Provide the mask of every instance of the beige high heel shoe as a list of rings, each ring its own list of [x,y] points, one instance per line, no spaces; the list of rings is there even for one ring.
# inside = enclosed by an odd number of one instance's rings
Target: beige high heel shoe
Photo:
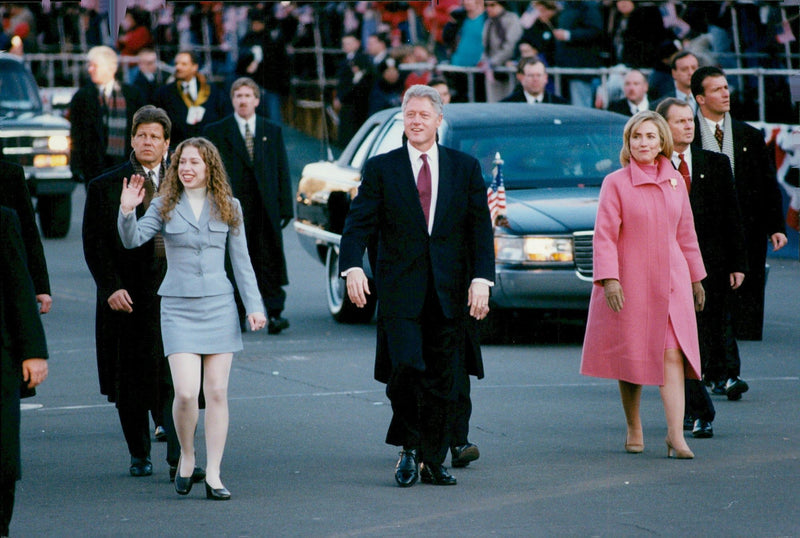
[[[644,443],[629,443],[628,440],[627,433],[624,445],[626,452],[634,454],[642,453],[644,449]]]
[[[694,455],[692,451],[688,449],[684,450],[677,449],[673,447],[668,438],[665,440],[667,448],[667,458],[684,459],[693,459]]]
[[[626,452],[634,454],[642,453],[644,449],[644,445],[643,444],[639,444],[627,443],[627,439],[626,437],[626,442],[624,446],[626,451]]]

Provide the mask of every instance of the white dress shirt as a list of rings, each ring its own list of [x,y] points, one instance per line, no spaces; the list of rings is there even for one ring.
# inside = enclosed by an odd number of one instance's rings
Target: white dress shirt
[[[246,124],[249,128],[254,138],[255,136],[256,118],[255,114],[248,119],[243,118],[234,112],[234,117],[236,121],[243,139],[245,139],[245,126]]]

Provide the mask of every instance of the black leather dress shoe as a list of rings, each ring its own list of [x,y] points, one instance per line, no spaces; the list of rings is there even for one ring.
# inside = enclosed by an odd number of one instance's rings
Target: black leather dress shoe
[[[206,475],[205,470],[201,467],[196,466],[191,476],[193,483],[198,483],[204,480]],[[177,473],[177,466],[170,465],[169,470],[170,482],[173,482]]]
[[[692,431],[694,424],[694,419],[688,415],[684,417],[683,426],[683,430],[686,431]]]
[[[445,486],[446,485],[456,485],[457,481],[455,477],[449,474],[444,466],[439,464],[422,463],[420,471],[420,480],[424,483],[428,484]]]
[[[409,487],[415,484],[419,476],[419,468],[417,460],[417,451],[414,449],[400,451],[395,471],[395,479],[400,487]]]
[[[270,317],[268,321],[267,330],[269,334],[277,334],[286,329],[290,326],[289,322],[287,319],[280,317]]]
[[[230,492],[224,487],[220,488],[213,488],[205,481],[206,498],[210,500],[221,501],[225,501],[230,500],[231,496]]]
[[[695,438],[709,438],[713,437],[713,431],[712,422],[699,419],[695,419],[692,431],[692,436]]]
[[[150,460],[146,458],[133,458],[132,456],[129,471],[131,476],[138,477],[148,476],[152,475],[152,464]]]
[[[476,460],[481,456],[477,445],[468,442],[464,445],[451,447],[451,465],[455,468],[460,468],[468,466],[470,462]]]
[[[749,391],[749,385],[743,380],[737,376],[734,378],[730,378],[725,382],[724,387],[725,393],[728,399],[733,401],[740,400],[742,393]]]
[[[725,385],[725,381],[715,381],[712,383],[712,387],[711,391],[713,394],[720,395],[724,395],[726,394]]]

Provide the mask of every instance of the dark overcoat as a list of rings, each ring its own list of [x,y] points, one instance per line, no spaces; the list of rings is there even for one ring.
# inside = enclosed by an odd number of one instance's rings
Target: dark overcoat
[[[40,235],[36,223],[34,211],[22,167],[12,163],[0,161],[0,205],[11,208],[16,212],[20,222],[23,241],[27,259],[28,269],[34,284],[36,294],[51,294],[49,276]]]
[[[706,304],[704,310],[697,314],[701,359],[704,371],[709,362],[720,364],[725,360],[725,324],[727,320],[727,298],[730,293],[729,274],[736,272],[747,273],[747,255],[739,206],[732,177],[729,160],[724,154],[692,148],[691,189],[689,195],[699,245],[707,275],[702,283],[706,292]]]
[[[227,95],[212,84],[209,85],[209,92],[208,99],[201,105],[205,110],[202,120],[195,124],[187,124],[187,116],[189,109],[184,101],[177,81],[171,81],[159,88],[156,92],[154,98],[154,104],[166,111],[172,123],[170,142],[170,147],[173,151],[180,143],[189,138],[202,136],[205,126],[218,121],[233,112],[230,100]],[[198,76],[198,85],[208,84]]]
[[[123,178],[130,178],[134,172],[131,164],[127,163],[93,180],[88,187],[83,224],[83,246],[85,259],[97,286],[96,311],[96,349],[100,391],[119,406],[131,401],[143,402],[147,405],[158,405],[158,384],[170,382],[168,363],[164,356],[160,328],[160,299],[156,292],[166,272],[166,259],[155,257],[152,239],[136,249],[124,249],[117,231],[117,220]],[[114,312],[107,303],[108,297],[119,289],[127,290],[133,302],[133,313]],[[142,204],[136,207],[137,217],[141,217],[145,211]]]
[[[766,280],[765,265],[768,239],[774,233],[785,233],[781,193],[777,181],[774,160],[767,150],[763,135],[760,131],[743,122],[731,120],[734,154],[734,168],[733,172],[745,236],[748,271],[741,287],[734,292],[733,315],[736,338],[744,340],[761,340],[763,332],[764,306],[764,296]],[[703,148],[699,134],[692,143],[692,149]],[[696,132],[700,133],[698,116],[696,120]]]
[[[429,281],[433,283],[444,316],[451,319],[467,316],[467,291],[473,278],[481,278],[491,281],[495,278],[492,228],[480,166],[476,158],[439,145],[439,188],[432,230],[429,234],[420,202],[406,145],[400,148],[367,160],[358,193],[353,201],[345,224],[340,247],[340,270],[362,266],[363,254],[368,245],[377,237],[377,253],[374,274],[378,304],[378,341],[374,378],[386,383],[393,367],[401,364],[423,370],[421,353],[415,354],[415,341],[388,342],[380,329],[385,319],[418,319],[423,310]],[[469,338],[466,345],[473,351],[469,373],[475,373],[482,367],[479,347]]]
[[[254,158],[250,159],[235,117],[231,115],[222,120],[207,126],[203,134],[216,145],[221,155],[235,197],[240,200],[245,218],[245,230],[251,260],[260,289],[263,284],[281,287],[289,283],[283,249],[281,220],[293,218],[293,198],[287,153],[281,127],[261,116],[257,116],[254,137]],[[272,295],[263,290],[262,295],[265,301]],[[253,185],[257,188],[257,192],[252,192]]]
[[[47,358],[46,341],[35,298],[33,284],[27,269],[19,220],[13,210],[0,206],[0,263],[3,267],[3,275],[0,279],[0,484],[19,479],[21,475],[20,456],[20,407],[19,402],[22,379],[22,361],[31,358]]]
[[[518,85],[513,92],[501,100],[501,102],[513,102],[526,103],[527,101],[522,86]],[[552,104],[570,104],[567,100],[557,95],[545,90],[542,102]]]
[[[71,148],[71,168],[74,176],[79,180],[87,183],[109,168],[106,157],[106,141],[103,134],[103,119],[99,99],[99,91],[94,84],[90,83],[81,87],[73,97],[69,109]],[[130,85],[120,84],[126,104],[125,153],[118,161],[109,165],[114,166],[125,162],[132,150],[130,135],[133,115],[144,103],[138,91]]]

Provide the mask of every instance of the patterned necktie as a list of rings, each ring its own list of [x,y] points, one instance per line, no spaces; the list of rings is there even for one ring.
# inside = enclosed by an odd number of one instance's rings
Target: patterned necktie
[[[154,177],[154,173],[152,170],[148,170],[146,174],[146,179],[144,183],[144,189],[145,193],[143,202],[143,206],[145,210],[148,208],[153,198],[156,191]]]
[[[155,173],[151,170],[147,170],[147,178],[144,183],[145,194],[143,204],[145,209],[148,208],[157,190],[155,183]],[[154,253],[156,257],[165,257],[165,249],[163,237],[161,233],[157,233],[153,238],[154,244]]]
[[[715,127],[714,136],[718,143],[720,149],[721,151],[723,147],[723,143],[724,133],[719,124],[716,124]]]
[[[685,161],[683,153],[679,153],[680,164],[679,165],[678,170],[681,174],[685,182],[687,188],[687,192],[690,192],[691,188],[691,180],[687,162]]]
[[[254,137],[253,133],[250,129],[248,121],[247,123],[246,121],[245,126],[244,138],[246,147],[251,160],[251,162],[254,158]]]
[[[431,181],[431,172],[426,155],[424,153],[420,156],[423,162],[422,166],[419,171],[417,179],[417,187],[421,204],[427,225],[429,222],[432,189]]]

